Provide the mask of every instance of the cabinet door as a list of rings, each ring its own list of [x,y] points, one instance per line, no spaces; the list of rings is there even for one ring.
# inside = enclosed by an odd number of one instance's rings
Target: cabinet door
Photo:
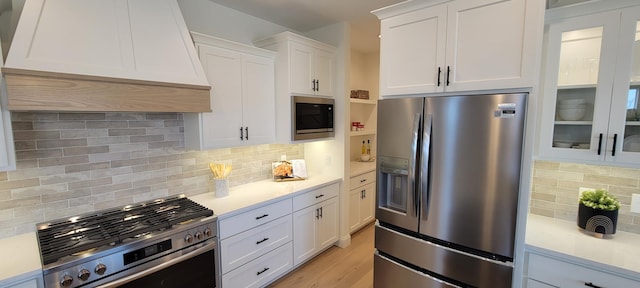
[[[315,65],[315,79],[317,80],[316,87],[316,94],[319,95],[331,97],[335,97],[334,92],[335,88],[334,77],[335,77],[334,72],[336,64],[335,63],[335,54],[330,52],[318,49],[316,50]]]
[[[317,250],[318,244],[317,228],[319,217],[319,205],[314,205],[293,213],[293,230],[294,240],[293,238],[294,246],[293,252],[294,258],[294,266],[298,265],[314,255]]]
[[[445,90],[450,91],[515,88],[520,87],[533,87],[535,50],[539,47],[534,43],[539,39],[535,33],[538,29],[531,30],[539,23],[536,18],[527,16],[527,5],[529,5],[529,15],[537,15],[536,9],[543,9],[536,1],[514,0],[483,0],[479,1],[455,1],[449,4],[447,20],[447,39],[446,62],[448,73],[447,83]]]
[[[617,135],[617,142],[613,148],[616,152],[615,157],[611,157],[608,160],[621,163],[640,163],[640,113],[639,109],[640,95],[640,7],[623,9],[618,45],[616,70],[614,78],[613,94],[609,130],[609,134]]]
[[[444,63],[446,39],[446,5],[438,5],[381,20],[381,32],[380,51],[381,55],[380,72],[380,95],[383,97],[391,95],[416,94],[443,91]]]
[[[359,228],[361,225],[361,216],[360,218],[361,213],[360,208],[361,210],[361,200],[364,188],[360,187],[355,189],[350,190],[349,199],[349,231],[352,232]]]
[[[315,94],[314,88],[315,86],[313,82],[315,80],[314,64],[314,48],[294,42],[290,42],[290,76],[290,90],[292,93]]]
[[[211,108],[212,112],[206,112],[201,114],[201,144],[202,149],[207,149],[236,146],[241,143],[239,129],[243,128],[242,117],[242,89],[242,54],[225,49],[209,46],[201,45],[199,48],[200,59],[208,79],[212,86],[211,92]]]
[[[349,205],[349,220],[350,233],[370,222],[374,219],[375,197],[375,182],[372,182],[364,186],[350,190]]]
[[[318,238],[317,242],[318,244],[318,250],[323,249],[335,243],[338,239],[338,204],[337,199],[338,198],[334,197],[322,203],[320,207],[320,217],[317,228],[318,230],[317,234]]]
[[[544,95],[541,124],[540,143],[540,153],[546,157],[591,160],[603,160],[612,153],[613,139],[614,135],[608,132],[609,116],[617,47],[619,13],[614,11],[568,19],[549,25],[546,67],[544,82]]]
[[[245,55],[243,63],[242,104],[243,108],[242,119],[245,129],[245,136],[247,140],[247,144],[253,145],[271,143],[275,141],[275,97],[274,60],[257,56]]]
[[[375,182],[372,182],[363,187],[364,192],[363,197],[360,202],[360,217],[362,224],[368,223],[374,220],[375,200]]]

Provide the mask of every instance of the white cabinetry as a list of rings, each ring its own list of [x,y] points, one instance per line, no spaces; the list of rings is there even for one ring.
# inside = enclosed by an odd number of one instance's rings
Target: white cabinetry
[[[530,87],[534,87],[536,62],[542,31],[544,1],[528,0],[457,0],[439,4],[444,1],[409,1],[378,10],[373,12],[381,19],[381,36],[380,93],[381,97],[396,95]]]
[[[375,171],[371,171],[363,174],[354,176],[350,178],[349,211],[349,231],[353,232],[364,226],[374,220],[375,196]]]
[[[276,51],[276,140],[280,143],[292,143],[291,127],[291,119],[292,95],[309,95],[327,97],[335,97],[336,53],[336,48],[330,45],[289,32],[284,32],[256,42],[255,45],[269,50]]]
[[[546,68],[544,76],[544,92],[539,142],[539,153],[542,158],[565,159],[589,162],[632,164],[640,163],[640,117],[639,111],[640,95],[640,47],[640,6],[636,6],[568,18],[561,18],[548,24],[548,38],[546,50]]]
[[[296,42],[292,42],[290,46],[291,68],[291,93],[302,94],[321,95],[323,96],[334,97],[334,82],[335,56],[334,52],[303,43]]]
[[[330,185],[319,188],[294,197],[293,200],[293,214],[294,246],[293,250],[294,262],[296,266],[302,263],[327,248],[338,240],[338,202],[339,184],[335,183]]]
[[[265,50],[196,33],[192,33],[203,66],[208,79],[212,85],[211,94],[211,112],[206,112],[195,114],[185,114],[185,131],[186,143],[188,147],[202,150],[218,148],[271,143],[275,141],[275,94],[274,63],[275,53]]]
[[[527,284],[527,288],[548,287],[576,288],[583,287],[640,287],[640,282],[629,279],[567,261],[560,259],[553,258],[533,253],[528,253],[527,276],[528,274]]]
[[[292,259],[292,199],[288,198],[282,201],[256,208],[250,211],[228,218],[221,220],[219,225],[221,270],[223,287],[262,287],[276,279],[293,267]]]

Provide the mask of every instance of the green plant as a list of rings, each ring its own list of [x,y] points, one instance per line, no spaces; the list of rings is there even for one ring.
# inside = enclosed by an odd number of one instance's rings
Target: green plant
[[[588,190],[583,192],[579,200],[579,202],[586,206],[594,209],[598,209],[608,211],[613,211],[619,209],[620,205],[619,201],[605,189],[598,189],[594,190]]]

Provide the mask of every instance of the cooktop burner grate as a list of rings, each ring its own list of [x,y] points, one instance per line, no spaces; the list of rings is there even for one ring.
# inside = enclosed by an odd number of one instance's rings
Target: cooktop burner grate
[[[142,236],[151,232],[169,229],[175,225],[184,223],[195,219],[212,216],[213,211],[184,197],[184,196],[131,205],[120,209],[111,209],[69,218],[56,220],[51,222],[38,224],[37,234],[43,262],[44,265],[55,262],[62,257],[73,255],[107,245],[115,246],[124,240]]]

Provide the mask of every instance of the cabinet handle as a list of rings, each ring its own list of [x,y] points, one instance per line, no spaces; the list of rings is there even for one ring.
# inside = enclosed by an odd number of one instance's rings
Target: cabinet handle
[[[612,155],[610,156],[615,156],[616,149],[617,143],[617,134],[614,134],[613,140],[613,144]]]
[[[257,215],[256,220],[258,220],[269,216],[269,214],[264,214],[260,216],[258,216]]]
[[[320,218],[323,218],[323,207],[318,208],[320,209]]]
[[[367,181],[367,179],[362,179],[361,178],[360,183],[363,183]]]
[[[598,144],[597,155],[601,155],[601,149],[603,137],[603,135],[601,132],[599,135],[599,140]]]
[[[248,140],[249,140],[249,138],[248,127],[245,127],[245,139]]]
[[[600,286],[595,285],[591,282],[587,282],[583,284],[585,285],[583,286],[586,286],[594,288],[603,288]]]
[[[450,84],[450,70],[451,72],[450,66],[447,66],[446,84],[446,86],[449,86]]]
[[[260,275],[265,272],[269,270],[269,269],[270,268],[266,267],[261,271],[257,272],[256,275]]]
[[[317,208],[316,209],[316,219],[319,219],[320,215],[319,212],[320,214],[319,210],[321,209]]]
[[[241,141],[244,140],[243,127],[240,127],[240,137]]]
[[[315,80],[316,79],[312,80],[312,84],[313,86],[312,90],[315,91],[316,91],[316,87]]]
[[[367,189],[363,190],[363,199],[366,198],[366,190]]]
[[[319,80],[316,79],[316,91],[319,91]]]
[[[316,199],[326,196],[324,194],[320,194],[320,195],[315,196]]]
[[[441,75],[442,71],[441,67],[438,67],[437,85],[438,88],[441,84]]]
[[[263,239],[256,242],[256,245],[258,245],[270,239],[268,238],[263,238]]]

